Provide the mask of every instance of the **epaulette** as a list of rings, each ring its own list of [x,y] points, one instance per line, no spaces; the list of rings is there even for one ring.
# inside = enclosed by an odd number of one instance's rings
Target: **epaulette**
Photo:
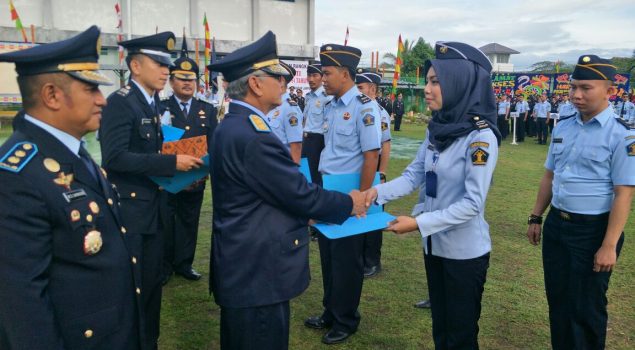
[[[323,90],[322,92],[323,96],[327,97],[329,95]]]
[[[329,105],[333,100],[334,99],[332,99],[328,101],[323,105],[325,106]]]
[[[131,90],[129,85],[127,85],[119,89],[116,93],[124,97],[128,95],[129,94]]]
[[[288,98],[287,101],[289,104],[289,105],[294,106],[298,106],[297,102],[294,100],[290,98]]]
[[[213,102],[212,104],[210,101],[196,97],[195,98],[196,100],[200,102],[208,104],[213,106]]]
[[[627,130],[633,130],[633,126],[626,121],[621,118],[617,117],[618,118],[615,118],[617,122],[624,126]]]
[[[250,114],[249,119],[252,124],[252,125],[257,132],[266,133],[270,133],[271,131],[270,127],[268,125],[263,119],[263,118],[255,114]]]
[[[385,109],[382,105],[378,103],[378,107],[379,106],[381,111],[385,111]]]
[[[0,159],[0,169],[1,169],[16,173],[20,172],[37,153],[38,151],[37,145],[29,142],[20,142],[15,145],[4,155]]]
[[[574,113],[574,114],[567,116],[563,117],[559,117],[558,122],[560,122],[571,118],[577,115],[577,113]]]
[[[480,130],[490,128],[489,124],[483,119],[479,116],[475,116],[471,118],[471,120],[474,124],[476,126],[477,130]]]
[[[372,99],[366,95],[365,94],[361,94],[357,96],[360,101],[364,104],[365,104],[372,101]]]

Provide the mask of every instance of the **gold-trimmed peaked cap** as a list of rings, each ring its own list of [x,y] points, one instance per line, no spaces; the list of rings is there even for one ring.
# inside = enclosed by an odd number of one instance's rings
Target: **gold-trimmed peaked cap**
[[[174,61],[173,65],[169,67],[170,74],[179,79],[186,80],[198,80],[199,70],[198,66],[195,61],[190,58],[186,57],[180,57]]]
[[[36,46],[27,49],[0,54],[0,62],[11,62],[15,64],[17,75],[22,76],[27,76],[50,73],[66,73],[79,80],[96,85],[112,85],[112,81],[99,71],[100,67],[98,61],[101,48],[100,39],[100,29],[94,25],[85,31],[75,36],[65,40]]]
[[[606,80],[613,81],[616,74],[616,66],[612,64],[610,60],[601,58],[595,55],[581,55],[575,67],[572,75],[572,79],[577,80]]]
[[[350,46],[346,46],[334,44],[325,44],[320,49],[320,62],[322,67],[330,66],[345,67],[355,71],[361,58],[362,53],[360,49]]]
[[[269,30],[265,35],[256,41],[235,51],[207,66],[210,72],[218,72],[223,74],[224,80],[231,82],[259,70],[274,76],[288,77],[289,73],[280,63],[277,53],[276,35]]]
[[[287,84],[289,84],[293,79],[296,75],[296,70],[290,65],[282,61],[280,61],[280,65],[286,70],[288,71],[289,75],[284,77],[286,81]]]
[[[173,32],[166,31],[166,32],[159,33],[152,35],[137,38],[120,42],[118,44],[128,50],[128,55],[135,54],[143,54],[151,58],[162,65],[170,66],[172,65],[171,54],[174,51],[176,38]]]

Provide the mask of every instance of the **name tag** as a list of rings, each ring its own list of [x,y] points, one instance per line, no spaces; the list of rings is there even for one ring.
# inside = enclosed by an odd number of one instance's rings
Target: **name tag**
[[[152,118],[142,118],[141,121],[141,125],[152,124],[153,120]]]
[[[561,138],[554,138],[553,141],[553,143],[562,143],[563,141],[563,139]]]
[[[68,203],[85,198],[87,195],[84,189],[78,189],[76,190],[75,190],[63,193],[63,195],[65,199]]]

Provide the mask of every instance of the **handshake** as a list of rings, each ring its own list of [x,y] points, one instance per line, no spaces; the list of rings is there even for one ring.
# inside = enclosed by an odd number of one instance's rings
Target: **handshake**
[[[352,190],[349,194],[353,201],[353,208],[351,214],[358,217],[362,217],[366,215],[366,212],[371,205],[373,204],[377,197],[377,190],[372,187],[362,193],[358,190]]]

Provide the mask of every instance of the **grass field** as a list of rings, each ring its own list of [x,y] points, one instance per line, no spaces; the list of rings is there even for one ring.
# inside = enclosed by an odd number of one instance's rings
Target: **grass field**
[[[534,144],[531,138],[519,146],[502,145],[492,188],[488,196],[486,217],[491,227],[493,247],[482,306],[480,341],[481,349],[549,349],[547,305],[544,290],[540,248],[529,245],[525,235],[527,217],[533,205],[547,148]],[[336,349],[433,349],[430,312],[413,308],[413,303],[427,296],[420,235],[416,232],[400,236],[385,232],[382,261],[383,271],[379,276],[365,281],[360,309],[362,319],[358,332],[345,343],[331,348]],[[211,197],[208,190],[202,212],[195,268],[205,276],[201,281],[191,282],[175,276],[164,289],[160,346],[162,350],[183,349],[219,349],[219,308],[209,295],[207,286],[211,228]],[[635,349],[635,254],[629,235],[635,229],[631,219],[626,228],[627,238],[609,289],[609,324],[607,349]],[[291,303],[291,326],[290,349],[299,350],[322,349],[329,348],[319,342],[323,332],[303,327],[304,318],[321,313],[322,289],[318,247],[313,241],[310,246],[310,263],[313,279],[307,291]],[[408,215],[417,198],[414,194],[386,206],[389,213]],[[404,125],[396,137],[423,138],[425,126]],[[409,164],[409,159],[393,159],[390,166],[389,179],[397,176]],[[0,139],[7,137],[10,129],[3,127],[0,131]]]

